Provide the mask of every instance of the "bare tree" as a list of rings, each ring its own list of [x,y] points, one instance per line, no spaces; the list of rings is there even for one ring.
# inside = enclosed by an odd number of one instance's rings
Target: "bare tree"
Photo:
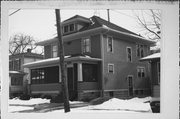
[[[18,34],[16,34],[11,37],[10,36],[9,45],[9,52],[11,55],[19,53],[23,53],[27,51],[27,49],[35,50],[37,47],[36,43],[35,45],[36,42],[32,36],[27,35],[20,33]]]
[[[136,12],[138,11],[133,11],[134,14],[137,19],[137,21],[139,24],[140,28],[142,28],[141,32],[140,30],[141,34],[141,35],[145,36],[151,40],[153,40],[159,42],[161,38],[161,11],[159,10],[139,10],[141,11]]]

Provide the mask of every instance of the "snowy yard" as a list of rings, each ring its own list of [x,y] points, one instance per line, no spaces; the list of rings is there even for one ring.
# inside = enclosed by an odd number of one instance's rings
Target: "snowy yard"
[[[127,100],[122,100],[117,98],[113,98],[101,104],[95,105],[91,105],[88,103],[77,101],[70,102],[71,112],[91,112],[95,111],[102,112],[106,111],[110,112],[135,113],[152,113],[151,107],[149,103],[146,103],[146,102],[151,100],[151,97],[148,97],[144,98],[135,98]],[[60,112],[64,113],[63,104],[54,103],[50,103],[50,100],[48,99],[34,98],[27,101],[18,99],[19,98],[9,99],[9,104],[8,111],[13,113],[18,112],[27,112],[25,113],[32,112],[30,113],[35,112],[35,113],[39,112],[54,113],[58,113]]]

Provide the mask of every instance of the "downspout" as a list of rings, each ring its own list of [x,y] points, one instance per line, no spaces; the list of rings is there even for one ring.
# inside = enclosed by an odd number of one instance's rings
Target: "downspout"
[[[104,97],[104,42],[103,35],[101,32],[100,36],[101,50],[101,56],[102,60],[101,65],[101,95],[100,93],[101,97]]]

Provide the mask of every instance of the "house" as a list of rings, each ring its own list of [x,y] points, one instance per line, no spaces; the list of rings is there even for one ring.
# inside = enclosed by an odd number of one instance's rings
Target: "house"
[[[23,64],[35,61],[41,60],[43,59],[43,55],[38,54],[34,53],[33,54],[29,48],[26,53],[22,53],[11,55],[9,57],[9,78],[10,78],[9,82],[10,90],[9,88],[10,92],[10,95],[13,96],[18,96],[19,94],[26,93],[27,89],[27,79],[29,75],[27,74],[29,73],[27,69],[28,68],[23,68]]]
[[[77,15],[62,22],[62,31],[63,35],[66,69],[67,75],[69,96],[71,100],[79,100],[87,98],[93,98],[97,97],[101,95],[108,96],[112,96],[124,98],[139,95],[150,95],[150,81],[149,76],[148,63],[140,62],[139,59],[146,56],[150,54],[150,46],[155,43],[142,37],[130,31],[116,25],[101,18],[96,16],[92,16],[91,18],[87,18]],[[61,93],[61,79],[59,73],[60,67],[59,69],[58,44],[58,38],[57,37],[50,39],[39,42],[38,45],[44,46],[45,55],[45,59],[40,61],[24,64],[24,67],[29,68],[30,72],[30,93],[33,95],[39,94],[50,95],[56,95]]]
[[[152,92],[152,96],[155,97],[160,97],[160,53],[155,53],[153,54],[152,54],[148,56],[144,57],[141,59],[139,60],[142,61],[148,61],[151,65],[150,64],[151,71],[151,75],[150,80],[151,78]]]

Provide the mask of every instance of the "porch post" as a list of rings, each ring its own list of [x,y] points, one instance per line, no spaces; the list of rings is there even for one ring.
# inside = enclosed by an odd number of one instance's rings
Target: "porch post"
[[[82,74],[82,63],[78,63],[78,81],[83,81]]]

